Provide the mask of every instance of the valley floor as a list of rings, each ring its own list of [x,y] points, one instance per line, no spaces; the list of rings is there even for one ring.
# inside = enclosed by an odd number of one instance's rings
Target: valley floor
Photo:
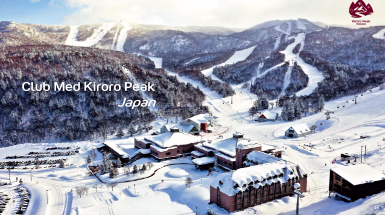
[[[300,214],[351,214],[382,213],[384,206],[385,192],[352,203],[348,203],[335,198],[328,198],[329,169],[346,164],[339,162],[331,164],[341,153],[360,154],[361,146],[366,145],[367,153],[363,161],[381,172],[385,171],[385,108],[385,90],[374,89],[358,97],[358,104],[354,104],[349,96],[325,103],[325,110],[335,111],[327,121],[323,112],[315,114],[294,122],[271,122],[261,123],[251,120],[248,114],[248,110],[256,96],[238,86],[234,86],[236,93],[234,97],[222,98],[199,83],[184,77],[176,76],[182,81],[189,82],[198,87],[208,96],[205,103],[217,118],[215,122],[217,130],[203,138],[214,139],[220,133],[226,138],[231,136],[236,131],[244,133],[245,137],[275,147],[283,152],[283,158],[298,164],[308,173],[308,191],[300,201]],[[9,192],[10,187],[16,186],[15,177],[21,178],[25,181],[24,186],[30,190],[31,201],[26,214],[58,215],[103,214],[119,215],[134,214],[206,214],[209,201],[209,185],[220,172],[208,176],[208,171],[197,171],[193,165],[175,165],[161,168],[151,178],[119,184],[112,190],[106,186],[102,186],[96,191],[92,186],[96,184],[103,185],[94,177],[88,175],[86,160],[89,151],[101,142],[97,140],[93,142],[86,141],[80,142],[25,144],[0,149],[1,162],[9,155],[25,155],[28,151],[42,150],[46,147],[63,146],[80,147],[80,153],[70,157],[67,163],[74,164],[63,169],[57,168],[45,168],[33,171],[20,169],[11,170],[12,186],[0,186],[0,192]],[[296,197],[286,197],[285,198],[244,210],[234,214],[295,214]],[[127,136],[120,138],[113,136],[108,137],[107,142],[113,142],[129,155],[138,150],[133,147],[134,137],[149,135],[167,122],[160,118],[153,123],[154,129],[148,133],[139,134],[132,137]],[[316,133],[297,139],[284,139],[284,132],[290,125],[304,123],[317,126]],[[119,179],[131,179],[143,177],[167,163],[191,163],[191,157],[187,157],[158,164],[153,158],[143,158],[135,162],[139,165],[148,162],[154,162],[155,166],[144,175],[125,176],[121,168]],[[75,193],[76,186],[87,186],[89,190],[87,194],[81,197]],[[0,173],[0,181],[8,181],[8,171],[3,169]],[[185,187],[185,176],[190,176],[193,182],[190,188]],[[13,215],[17,204],[9,204],[7,210]],[[103,162],[99,152],[94,164]],[[369,135],[370,139],[360,139],[360,135]],[[115,181],[103,176],[102,180]],[[271,111],[281,112],[278,107]],[[312,147],[304,146],[311,143]]]

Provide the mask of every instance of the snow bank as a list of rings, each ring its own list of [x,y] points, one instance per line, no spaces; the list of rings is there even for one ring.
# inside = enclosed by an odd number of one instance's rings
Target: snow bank
[[[179,178],[184,177],[189,175],[185,170],[178,168],[174,168],[176,169],[173,169],[167,172],[166,175],[167,176],[173,178]]]

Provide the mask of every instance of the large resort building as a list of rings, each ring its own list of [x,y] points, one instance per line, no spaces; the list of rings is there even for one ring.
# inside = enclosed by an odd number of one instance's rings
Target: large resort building
[[[216,158],[211,160],[213,165],[215,160],[217,160],[218,167],[228,171],[238,169],[244,167],[244,162],[248,154],[254,151],[259,151],[267,153],[272,155],[275,157],[281,157],[281,151],[274,150],[275,148],[246,139],[242,133],[237,132],[233,134],[233,137],[225,139],[219,139],[211,141],[201,143],[194,146],[195,149],[192,153],[193,162],[198,168],[202,164],[207,165],[207,162],[201,162],[202,159],[208,160],[203,157],[213,157]]]
[[[246,208],[258,205],[278,199],[286,196],[293,195],[294,187],[295,182],[301,185],[300,192],[306,192],[307,182],[307,176],[298,165],[285,161],[279,159],[278,161],[242,168],[235,171],[220,174],[212,183],[210,187],[210,204],[209,211],[219,209],[218,206],[225,209],[229,213],[242,210]],[[258,152],[262,155],[264,153]]]
[[[147,137],[141,139],[135,138],[134,143],[135,147],[139,149],[151,149],[151,156],[158,160],[163,160],[172,158],[176,158],[184,154],[190,154],[194,149],[194,145],[195,145],[201,142],[201,137],[196,136],[179,131],[179,128],[171,128],[170,132],[163,133],[158,135]]]

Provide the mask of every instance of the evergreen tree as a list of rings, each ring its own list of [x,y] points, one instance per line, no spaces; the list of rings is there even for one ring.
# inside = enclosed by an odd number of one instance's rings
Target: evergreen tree
[[[87,161],[88,164],[91,164],[92,163],[92,159],[90,154],[88,154]]]
[[[60,161],[59,168],[65,168],[65,164],[64,159],[61,159]]]
[[[117,167],[120,168],[122,167],[122,164],[120,158],[118,158],[117,161]]]
[[[132,174],[135,175],[138,173],[138,166],[135,164],[134,163]]]
[[[318,99],[317,107],[318,111],[322,111],[324,108],[324,104],[325,100],[323,95],[322,95],[320,96],[319,97],[319,101]]]
[[[131,136],[134,136],[132,135],[136,133],[136,129],[132,121],[129,125],[128,132],[128,134],[129,132]]]
[[[119,174],[118,168],[112,165],[109,172],[109,176],[110,178],[114,178],[118,176]]]
[[[125,136],[125,134],[122,128],[123,127],[119,127],[118,131],[116,135],[117,136],[120,138],[124,136]]]

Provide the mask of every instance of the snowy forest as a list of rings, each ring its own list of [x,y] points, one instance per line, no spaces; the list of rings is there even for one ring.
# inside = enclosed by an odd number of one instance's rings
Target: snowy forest
[[[201,106],[204,96],[201,91],[187,84],[181,83],[174,77],[153,72],[154,66],[153,62],[146,58],[115,51],[65,46],[40,45],[36,46],[9,46],[1,48],[0,57],[0,93],[1,97],[0,110],[0,131],[1,135],[0,144],[4,146],[27,142],[37,142],[50,139],[63,140],[84,140],[107,136],[134,124],[138,131],[149,128],[149,124],[156,116],[147,108],[139,107],[134,109],[117,107],[116,103],[121,103],[122,99],[140,100],[144,99],[139,91],[108,91],[104,92],[98,91],[93,92],[73,91],[32,91],[24,92],[21,87],[22,82],[33,82],[37,84],[44,82],[53,86],[53,82],[64,82],[68,84],[80,82],[92,82],[110,84],[119,84],[123,87],[126,81],[134,81],[122,71],[123,66],[135,70],[134,74],[139,81],[153,81],[157,88],[156,94],[152,95],[154,99],[159,100],[157,107],[161,110],[176,104],[186,105],[186,116],[194,114]],[[146,75],[146,79],[141,79],[140,73],[154,74],[154,78]],[[171,97],[173,102],[169,103]]]

